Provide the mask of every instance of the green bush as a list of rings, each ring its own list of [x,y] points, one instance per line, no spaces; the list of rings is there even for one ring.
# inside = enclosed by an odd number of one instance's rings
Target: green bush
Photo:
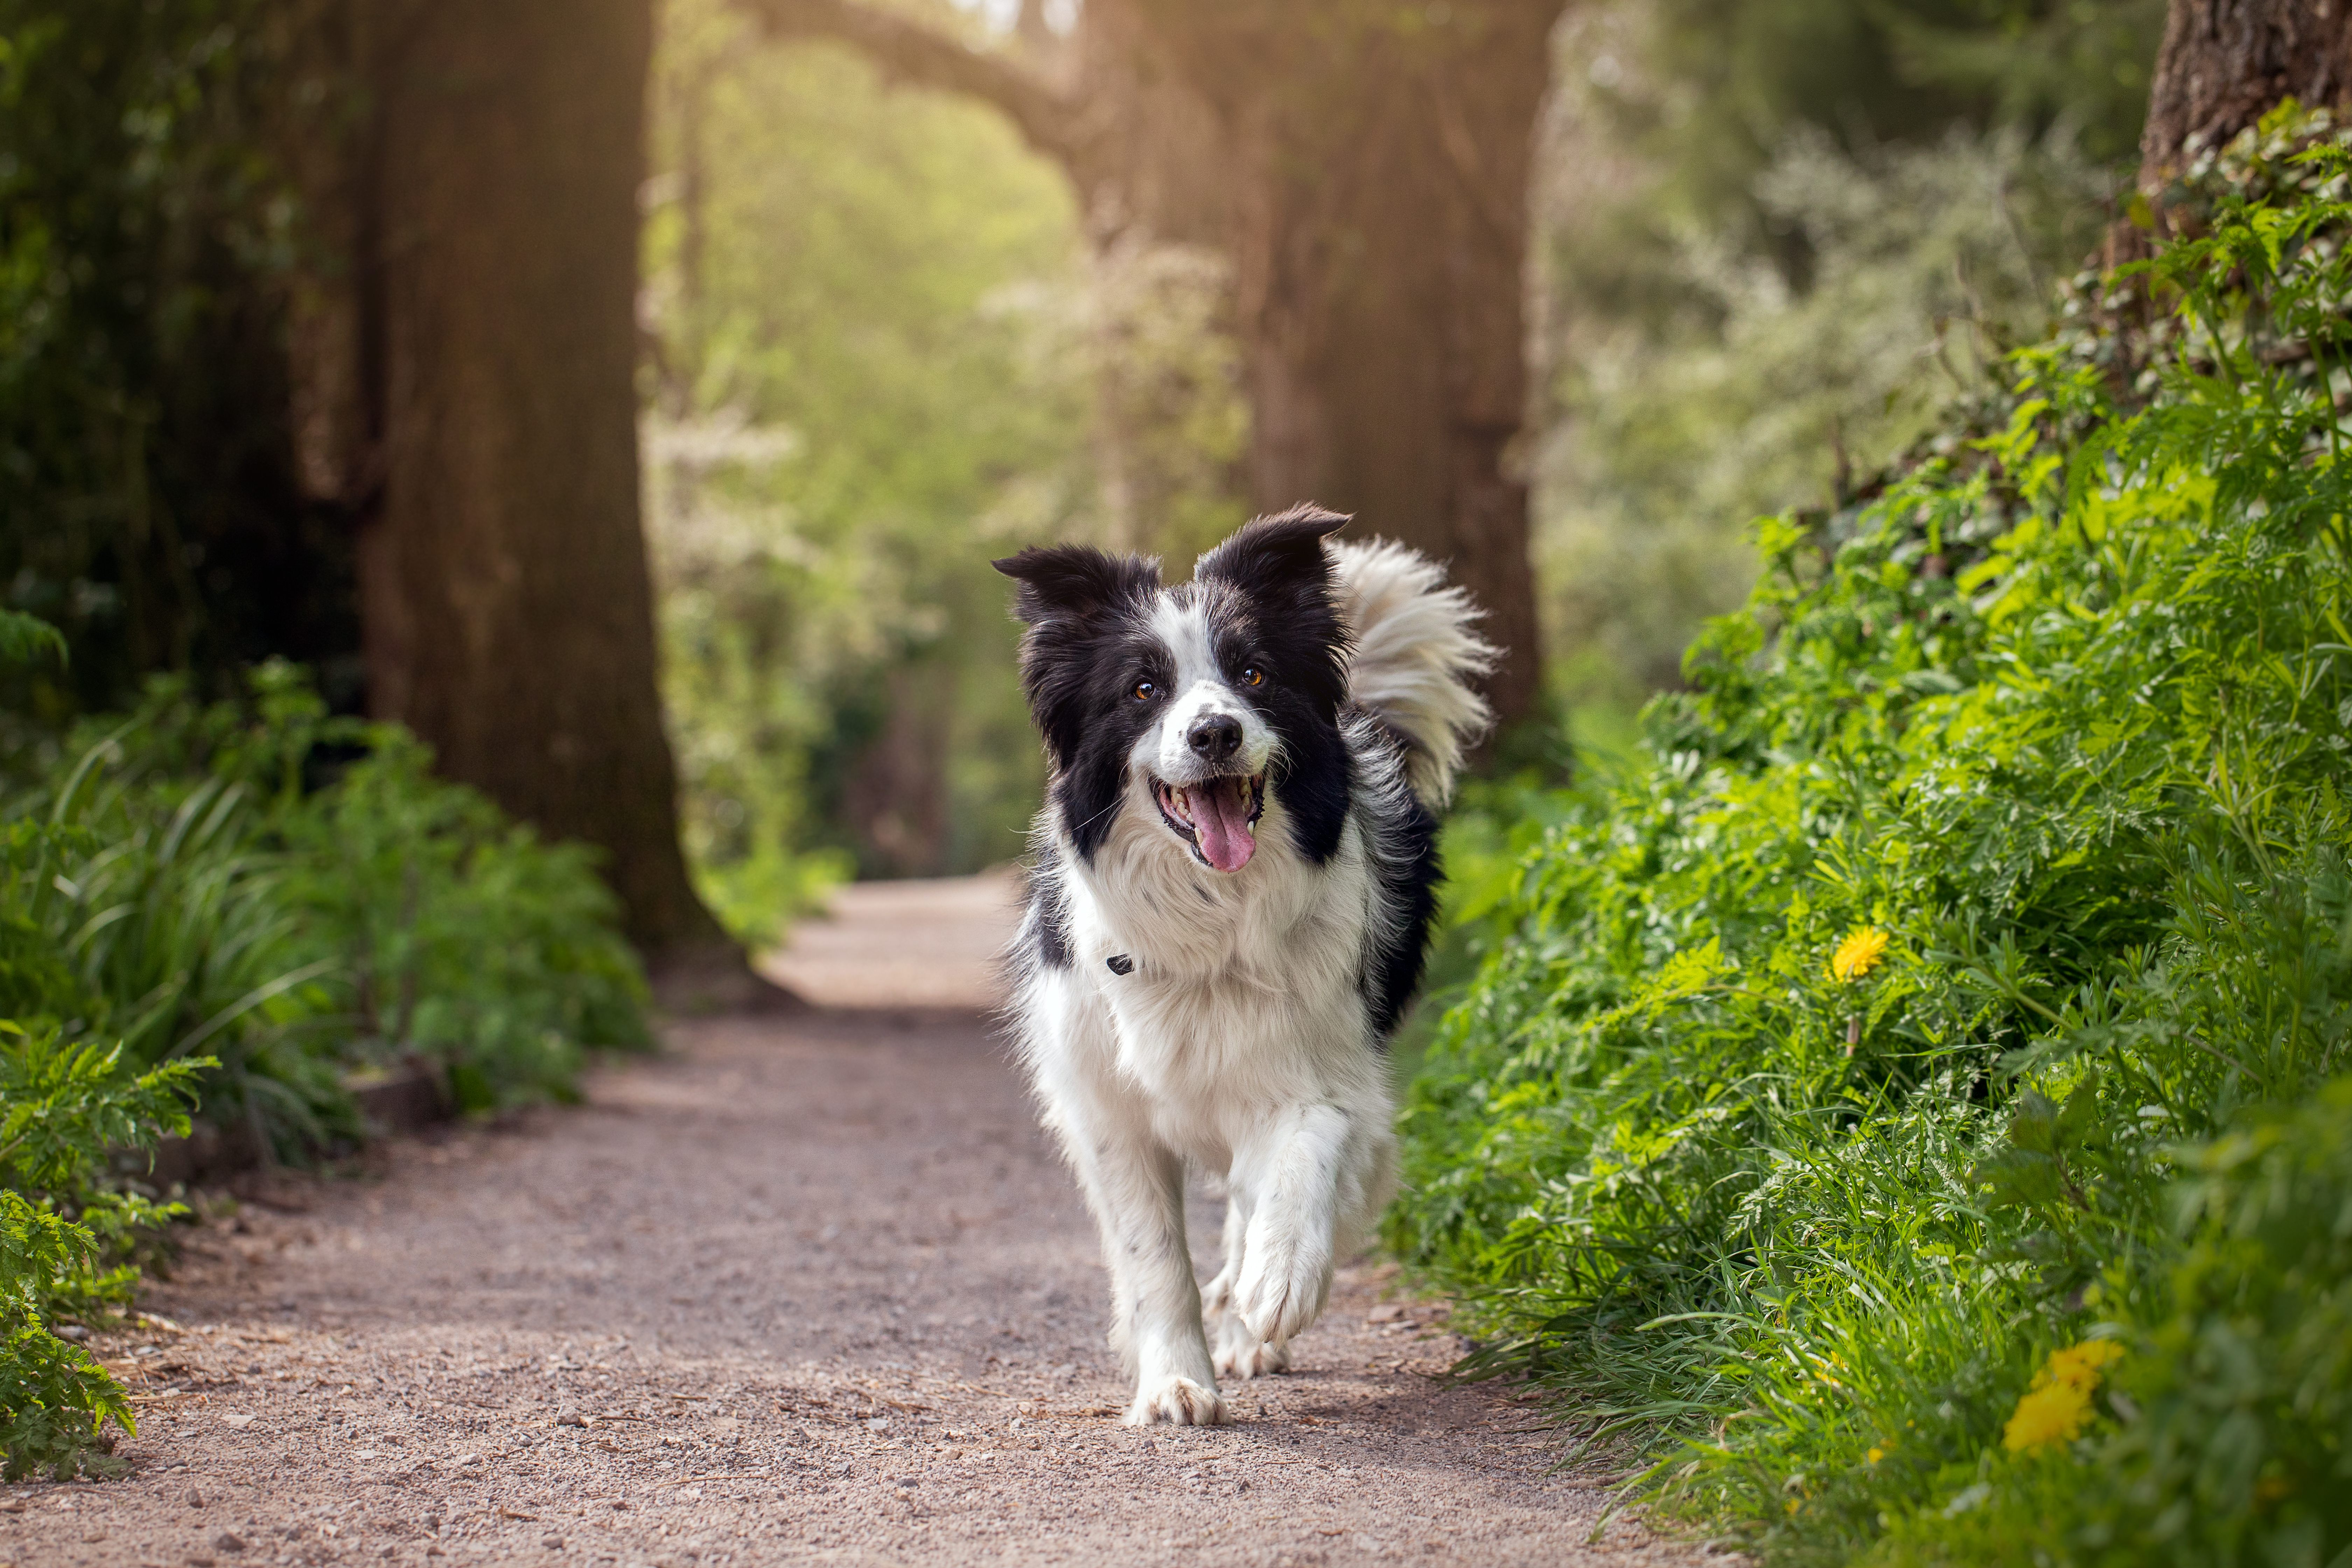
[[[343,1055],[372,1066],[420,1058],[444,1072],[457,1106],[469,1110],[540,1099],[570,1100],[585,1051],[648,1046],[640,970],[617,931],[617,905],[595,873],[593,853],[579,844],[545,845],[477,792],[429,777],[430,752],[404,731],[384,726],[370,731],[371,753],[277,823],[292,868],[290,892],[304,919],[309,945],[332,963],[353,1028]]]
[[[1948,1503],[1904,1511],[1871,1561],[1887,1563],[2063,1563],[2116,1568],[2152,1563],[2321,1564],[2337,1561],[2352,1530],[2352,1079],[2338,1079],[2308,1104],[2252,1110],[2224,1138],[2181,1152],[2179,1203],[2182,1247],[2148,1298],[2134,1351],[2119,1361],[2099,1429],[2072,1446],[1984,1455]]]
[[[118,1384],[88,1352],[53,1334],[41,1320],[38,1299],[41,1285],[92,1266],[98,1247],[87,1231],[8,1190],[0,1189],[0,1455],[5,1458],[0,1471],[12,1480],[43,1470],[67,1480],[89,1465],[103,1474],[104,1426],[110,1422],[135,1432],[135,1418]]]
[[[136,1429],[122,1391],[88,1352],[57,1336],[48,1326],[59,1317],[100,1316],[128,1302],[139,1271],[122,1258],[131,1234],[165,1224],[185,1212],[107,1180],[110,1151],[152,1149],[162,1136],[187,1133],[193,1079],[214,1064],[208,1058],[177,1061],[134,1075],[123,1068],[123,1049],[66,1038],[54,1026],[35,1030],[0,1020],[0,1470],[11,1480],[41,1470],[67,1479],[85,1468],[107,1473],[105,1425]]]
[[[288,310],[298,268],[332,265],[294,191],[289,155],[340,132],[349,108],[319,89],[317,10],[258,0],[0,0],[0,603],[54,623],[73,646],[74,660],[1,676],[0,736],[11,739],[132,700],[146,670],[193,669],[206,690],[226,689],[257,647],[356,669],[358,634],[350,530],[301,499],[287,370]]]
[[[109,1473],[107,1425],[134,1430],[133,1416],[120,1387],[87,1352],[49,1331],[56,1318],[105,1312],[128,1301],[139,1272],[126,1258],[132,1236],[185,1212],[107,1178],[112,1151],[152,1149],[162,1136],[188,1131],[192,1079],[217,1062],[193,1057],[138,1073],[124,1068],[122,1046],[103,1047],[66,1034],[58,1016],[89,1010],[95,996],[25,896],[45,873],[53,879],[60,847],[79,847],[79,835],[54,824],[18,819],[0,840],[0,1472],[12,1480],[40,1470],[66,1479],[85,1469]],[[34,617],[0,610],[0,660],[23,663],[64,655],[59,634]]]
[[[2006,389],[1958,409],[1911,465],[1836,515],[1762,524],[1766,574],[1745,612],[1713,625],[1687,662],[1694,691],[1653,704],[1643,759],[1567,796],[1486,923],[1481,974],[1441,1027],[1404,1110],[1409,1191],[1390,1217],[1391,1245],[1460,1302],[1480,1372],[1522,1373],[1559,1390],[1562,1423],[1649,1453],[1641,1496],[1733,1530],[1774,1561],[1843,1561],[1871,1552],[2023,1562],[2025,1535],[1976,1538],[1965,1521],[2040,1518],[2031,1553],[2044,1561],[2326,1562],[2352,1538],[2312,1508],[2295,1514],[2307,1558],[2263,1521],[2315,1479],[2245,1463],[2245,1421],[2179,1415],[2168,1400],[2222,1398],[2197,1358],[2226,1356],[2213,1321],[2260,1349],[2240,1380],[2246,1420],[2341,1426],[2340,1374],[2293,1337],[2333,1322],[2345,1254],[2271,1237],[2223,1246],[2236,1199],[2208,1195],[2184,1237],[2171,1206],[2183,1170],[2221,1182],[2232,1132],[2352,1068],[2352,496],[2328,400],[2345,387],[2348,159],[2319,120],[2283,115],[2194,174],[2199,237],[2076,297],[2065,331],[2013,359]],[[2188,1522],[2100,1547],[2102,1501],[2137,1486],[2138,1529],[2185,1499]],[[2348,1480],[2341,1442],[2296,1460]]]
[[[354,1074],[422,1063],[465,1110],[569,1096],[584,1051],[646,1046],[643,979],[616,927],[616,907],[584,847],[544,845],[474,791],[429,776],[429,753],[402,729],[331,718],[299,670],[276,663],[254,670],[244,701],[200,704],[175,678],[157,678],[132,715],[85,723],[58,762],[18,802],[0,889],[14,949],[0,949],[0,984],[21,970],[28,994],[0,1000],[122,1043],[132,1060],[153,1064],[204,1051],[222,1063],[205,1088],[214,1116],[236,1118],[288,1157],[360,1131],[345,1080]]]
[[[296,1157],[362,1131],[348,1087],[355,1074],[423,1064],[463,1110],[571,1096],[585,1051],[646,1045],[644,984],[587,849],[542,844],[475,792],[429,777],[427,752],[403,730],[331,718],[300,671],[275,663],[252,671],[243,701],[199,704],[179,679],[157,679],[130,716],[94,721],[37,757],[0,825],[0,1461],[8,1476],[108,1471],[106,1425],[132,1426],[122,1393],[88,1354],[49,1331],[59,1318],[103,1321],[132,1300],[142,1239],[185,1211],[109,1173],[110,1155],[186,1133],[199,1089],[214,1119],[243,1120],[264,1150]],[[62,652],[57,635],[37,620],[0,610],[0,658],[29,660]]]
[[[2085,1533],[2088,1545],[2125,1545],[2142,1562],[2156,1554],[2276,1562],[2326,1561],[2352,1533],[2352,1079],[2337,1079],[2315,1104],[2268,1110],[2229,1136],[2189,1156],[2182,1199],[2189,1245],[2155,1302],[2145,1360],[2117,1382],[2144,1414],[2116,1436],[2105,1457],[2120,1480],[2112,1518]]]

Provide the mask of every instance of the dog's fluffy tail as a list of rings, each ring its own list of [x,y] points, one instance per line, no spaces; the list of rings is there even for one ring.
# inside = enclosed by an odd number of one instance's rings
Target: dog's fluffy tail
[[[1464,588],[1448,585],[1442,567],[1409,548],[1385,539],[1326,544],[1334,563],[1335,603],[1356,644],[1349,676],[1350,696],[1398,735],[1406,745],[1406,777],[1416,796],[1433,812],[1444,808],[1465,752],[1489,727],[1492,710],[1470,682],[1496,664],[1499,651],[1475,633],[1474,625],[1484,614]]]

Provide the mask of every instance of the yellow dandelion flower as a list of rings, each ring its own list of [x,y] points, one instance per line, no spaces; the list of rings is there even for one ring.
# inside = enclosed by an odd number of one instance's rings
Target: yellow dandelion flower
[[[1873,1447],[1867,1451],[1866,1461],[1871,1465],[1874,1466],[1881,1462],[1885,1456],[1884,1450],[1877,1447]]]
[[[1890,932],[1874,926],[1857,927],[1840,942],[1830,962],[1830,974],[1839,983],[1850,983],[1866,976],[1881,961],[1891,940]]]
[[[2088,1341],[2053,1352],[2045,1366],[2035,1373],[2030,1391],[2021,1398],[2004,1430],[2003,1446],[2011,1451],[2026,1451],[2078,1436],[2091,1416],[2091,1396],[2105,1367],[2125,1355],[2125,1347],[2113,1340]]]
[[[2125,1346],[2112,1340],[2087,1341],[2053,1352],[2044,1372],[2037,1376],[2036,1384],[2045,1381],[2067,1383],[2087,1393],[2097,1385],[2103,1368],[2125,1355]]]
[[[2031,1451],[2054,1442],[2069,1441],[2078,1436],[2090,1418],[2089,1393],[2070,1384],[2051,1382],[2023,1394],[2004,1429],[2003,1447],[2012,1452]]]

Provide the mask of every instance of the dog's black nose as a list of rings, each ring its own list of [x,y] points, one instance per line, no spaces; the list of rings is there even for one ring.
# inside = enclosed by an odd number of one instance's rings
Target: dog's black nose
[[[1186,742],[1197,754],[1210,762],[1220,763],[1231,758],[1239,749],[1242,739],[1242,728],[1238,720],[1231,715],[1211,714],[1201,717],[1187,730]]]

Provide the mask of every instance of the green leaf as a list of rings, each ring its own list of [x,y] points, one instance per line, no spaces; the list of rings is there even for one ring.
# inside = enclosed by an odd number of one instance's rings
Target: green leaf
[[[51,625],[34,616],[18,612],[0,609],[0,662],[17,664],[30,663],[43,658],[53,658],[63,664],[68,653],[63,635]]]

